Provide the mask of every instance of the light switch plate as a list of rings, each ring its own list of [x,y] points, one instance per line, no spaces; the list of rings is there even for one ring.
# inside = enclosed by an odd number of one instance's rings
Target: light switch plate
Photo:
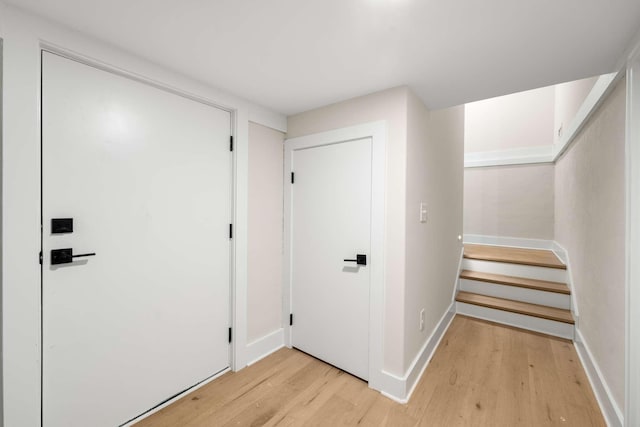
[[[426,223],[428,219],[426,203],[422,202],[420,204],[420,214],[419,219],[420,217],[420,223]]]

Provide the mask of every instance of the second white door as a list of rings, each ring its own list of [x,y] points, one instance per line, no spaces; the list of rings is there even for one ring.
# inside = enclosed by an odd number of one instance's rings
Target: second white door
[[[291,165],[292,169],[290,230],[291,234],[290,260],[291,266],[291,300],[293,316],[292,341],[293,346],[356,376],[368,381],[369,363],[369,322],[370,264],[377,261],[371,259],[372,138],[347,141],[334,141],[330,144],[301,149],[291,148]]]

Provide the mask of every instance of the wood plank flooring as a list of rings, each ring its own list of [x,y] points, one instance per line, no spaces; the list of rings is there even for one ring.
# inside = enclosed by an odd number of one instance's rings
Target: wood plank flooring
[[[238,372],[225,375],[138,423],[135,427],[262,426],[485,426],[606,426],[572,343],[565,340],[461,316],[456,316],[407,405],[401,405],[368,388],[365,382],[296,350],[282,349],[259,362]]]
[[[529,249],[486,245],[464,244],[464,258],[473,259],[520,264],[560,269],[566,269],[566,265],[563,264],[552,251],[547,250]]]

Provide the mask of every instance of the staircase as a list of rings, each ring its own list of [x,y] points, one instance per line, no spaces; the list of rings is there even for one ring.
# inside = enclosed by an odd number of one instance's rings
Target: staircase
[[[566,267],[552,251],[495,246],[465,244],[464,256],[456,300],[457,313],[569,339],[574,339],[574,319],[571,312],[571,296],[567,283],[567,274]]]

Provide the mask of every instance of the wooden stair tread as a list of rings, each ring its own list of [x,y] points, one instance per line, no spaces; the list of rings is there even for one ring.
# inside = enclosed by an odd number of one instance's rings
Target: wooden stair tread
[[[456,301],[512,312],[571,324],[575,324],[571,311],[562,309],[540,305],[482,295],[463,291],[459,291],[456,297]]]
[[[468,270],[463,270],[460,275],[460,278],[465,279],[512,286],[550,292],[565,294],[569,295],[570,291],[567,285],[563,283],[524,278],[490,273],[472,271]]]
[[[550,250],[530,249],[509,247],[485,245],[469,244],[464,244],[464,258],[471,259],[536,266],[559,269],[566,269],[566,265],[562,263],[554,253]]]

